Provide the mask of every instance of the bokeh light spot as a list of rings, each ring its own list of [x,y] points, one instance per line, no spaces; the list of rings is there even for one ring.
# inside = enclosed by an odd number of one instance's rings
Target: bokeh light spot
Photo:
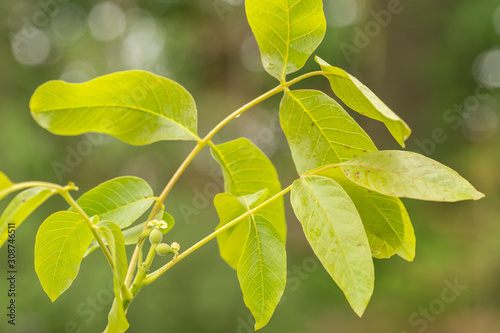
[[[49,38],[46,33],[38,29],[33,29],[29,36],[23,36],[20,32],[11,39],[11,44],[12,52],[16,60],[21,64],[30,66],[41,65],[48,59],[51,49],[51,43]]]
[[[477,78],[482,84],[488,87],[495,88],[500,88],[500,49],[495,49],[482,54],[477,59],[474,67],[476,72]]]
[[[106,1],[96,4],[91,10],[88,21],[91,33],[95,39],[105,42],[110,41],[120,36],[126,28],[126,18],[122,9],[117,5],[111,2]]]
[[[345,27],[356,23],[360,15],[360,9],[357,0],[330,0],[324,3],[325,9],[325,15],[327,18],[328,25],[336,27]]]
[[[495,30],[498,35],[500,35],[500,5],[495,11],[493,17],[493,23]]]
[[[255,72],[259,72],[263,71],[263,66],[261,61],[260,52],[256,40],[254,36],[250,36],[244,40],[241,46],[240,50],[240,54],[241,60],[244,66],[248,69]]]

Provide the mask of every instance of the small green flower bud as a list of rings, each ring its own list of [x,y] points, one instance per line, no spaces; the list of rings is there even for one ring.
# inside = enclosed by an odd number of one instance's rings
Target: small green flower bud
[[[148,224],[149,227],[158,227],[162,229],[166,229],[168,227],[168,223],[162,220],[159,221],[155,219],[155,220],[150,221]]]
[[[180,246],[177,242],[173,242],[171,245],[171,247],[173,252],[178,252],[180,250]]]
[[[161,243],[157,245],[156,249],[156,253],[161,256],[165,256],[173,252],[171,247],[167,244],[163,243]]]
[[[158,227],[155,227],[151,232],[149,236],[150,242],[155,245],[160,243],[161,242],[163,238],[163,234],[162,233]]]

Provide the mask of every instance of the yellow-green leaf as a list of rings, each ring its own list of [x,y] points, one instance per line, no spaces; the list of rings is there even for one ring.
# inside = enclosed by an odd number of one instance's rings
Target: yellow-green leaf
[[[316,255],[330,275],[342,290],[354,311],[361,317],[373,293],[374,281],[374,270],[370,247],[359,213],[348,195],[341,186],[331,179],[319,176],[306,176],[295,181],[292,187],[291,202],[295,213],[302,225],[307,239]]]
[[[267,188],[254,194],[240,197],[236,197],[229,193],[219,193],[214,199],[214,204],[219,216],[220,222],[216,229],[219,229],[228,223],[247,212],[249,208],[253,208],[261,203],[267,196]],[[249,217],[246,218],[224,232],[219,234],[217,238],[221,256],[232,268],[237,269],[239,261],[245,245],[249,230]]]
[[[256,321],[255,330],[259,329],[266,325],[273,313],[284,291],[286,282],[286,258],[285,243],[281,236],[272,224],[262,216],[250,214],[249,216],[219,235],[218,239],[221,255],[237,272],[246,305],[251,311]],[[217,228],[218,229],[262,203],[267,194],[267,189],[253,194],[237,197],[229,193],[218,194],[214,200],[215,206],[220,218],[220,223]]]
[[[153,192],[149,185],[143,180],[136,177],[126,176],[112,179],[103,183],[83,194],[77,201],[81,208],[90,216],[98,215],[101,220],[110,220],[117,224],[120,228],[124,228],[130,225],[144,213],[151,205],[154,201]],[[71,207],[70,211],[74,210]]]
[[[110,221],[103,221],[98,224],[99,228],[107,243],[114,262],[114,289],[115,299],[108,316],[108,329],[110,333],[122,333],[126,331],[129,326],[123,306],[123,301],[121,295],[121,288],[123,285],[126,278],[127,270],[127,258],[125,248],[125,240],[119,226]]]
[[[230,193],[237,197],[253,194],[262,190],[269,189],[265,201],[281,191],[281,187],[276,170],[272,163],[264,153],[246,138],[240,138],[235,140],[212,147],[212,154],[222,168],[225,186],[225,192]],[[271,222],[281,235],[283,239],[286,239],[286,229],[283,199],[279,198],[256,213],[262,216]]]
[[[68,289],[77,275],[85,252],[93,237],[91,230],[81,216],[74,212],[66,212],[54,213],[43,222],[37,233],[35,243],[35,270],[44,290],[52,301],[55,301],[64,291]]]
[[[124,236],[118,225],[110,221],[102,221],[97,224],[105,239],[111,254],[115,262],[114,270],[115,270],[116,287],[121,288],[125,280],[127,272],[127,268],[128,262],[125,247],[125,241]]]
[[[323,70],[323,74],[330,82],[333,92],[349,107],[355,111],[373,119],[378,120],[384,123],[390,132],[402,147],[405,147],[405,142],[411,134],[411,130],[405,122],[384,103],[368,88],[356,78],[343,70],[337,67],[332,66],[317,56],[316,60]]]
[[[331,178],[343,187],[355,205],[361,217],[370,245],[373,257],[378,258],[388,258],[395,254],[397,254],[406,260],[411,261],[415,258],[415,251],[416,241],[413,227],[405,207],[399,198],[385,195],[376,192],[355,184],[345,177],[339,166],[321,168],[313,174]]]
[[[287,271],[286,264],[286,255],[285,244],[279,233],[270,222],[260,215],[251,215],[250,220],[248,236],[238,266],[237,273],[246,306],[250,309],[256,321],[255,330],[262,328],[268,323],[273,313],[283,294],[285,288]]]
[[[259,46],[263,65],[266,71],[279,80],[283,81],[287,75],[301,69],[309,57],[321,42],[326,31],[326,22],[323,10],[323,4],[321,0],[245,0],[248,21]]]
[[[115,299],[113,302],[111,309],[108,315],[108,329],[109,333],[123,333],[128,330],[129,326],[123,306],[123,304]]]
[[[56,190],[43,187],[33,187],[19,193],[8,205],[0,217],[0,246],[1,248],[7,239],[7,231],[9,223],[13,223],[16,230],[28,216],[48,199],[58,191]]]
[[[341,167],[345,175],[352,181],[357,184],[389,196],[404,197],[433,201],[446,201],[451,202],[463,200],[478,200],[485,196],[476,190],[472,185],[455,171],[440,163],[417,153],[401,151],[381,151],[366,154],[343,163]]]
[[[195,103],[191,95],[181,86],[172,80],[143,71],[126,71],[102,76],[88,82],[79,84],[72,84],[61,81],[51,81],[44,84],[36,90],[30,102],[30,106],[32,115],[39,125],[55,134],[62,135],[77,135],[89,132],[98,132],[112,135],[125,142],[135,145],[144,145],[163,140],[197,140],[197,113]]]
[[[7,189],[13,185],[15,184],[4,174],[4,173],[0,171],[0,200],[8,194],[7,192],[3,192]]]
[[[373,142],[360,126],[356,123],[338,103],[322,92],[311,90],[299,90],[295,91],[286,91],[280,106],[280,122],[289,143],[294,161],[299,174],[302,175],[308,171],[323,166],[342,162],[367,152],[377,150]]]

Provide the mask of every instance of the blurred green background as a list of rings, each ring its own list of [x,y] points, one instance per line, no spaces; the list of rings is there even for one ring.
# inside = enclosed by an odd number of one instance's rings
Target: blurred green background
[[[358,319],[340,291],[316,260],[286,199],[289,230],[288,243],[289,283],[283,299],[269,325],[261,332],[304,332],[439,333],[500,332],[500,225],[499,210],[500,166],[499,134],[500,94],[495,89],[500,87],[500,3],[496,0],[399,1],[394,1],[324,0],[328,29],[325,40],[316,53],[329,62],[348,70],[372,89],[414,129],[406,149],[421,152],[455,169],[487,196],[482,201],[447,204],[405,200],[417,235],[417,255],[413,264],[396,257],[389,260],[376,260],[376,290],[363,318]],[[198,104],[201,135],[205,133],[228,113],[277,84],[262,70],[258,50],[245,18],[243,0],[148,0],[140,1],[4,0],[0,1],[0,169],[14,181],[43,180],[62,184],[73,180],[83,192],[113,177],[130,174],[146,179],[158,194],[194,143],[166,142],[144,147],[132,147],[106,136],[57,137],[38,127],[29,114],[29,98],[38,85],[57,78],[76,83],[119,70],[144,69],[174,79],[191,91]],[[245,308],[235,273],[218,256],[217,244],[213,241],[142,292],[130,309],[130,332],[188,332],[249,333],[253,324],[249,311]],[[53,198],[25,222],[17,233],[18,259],[17,326],[6,325],[6,247],[0,249],[1,332],[99,332],[104,328],[111,303],[110,271],[102,255],[97,251],[83,262],[79,276],[69,291],[52,304],[41,288],[33,268],[33,247],[37,227],[51,212],[67,208],[61,198]],[[222,188],[219,168],[205,150],[187,171],[168,198],[166,206],[178,222],[168,241],[178,241],[184,249],[213,230],[218,223],[211,199]],[[276,97],[238,118],[215,138],[216,144],[244,135],[264,150],[277,166],[283,186],[288,184],[297,176],[284,138],[279,128]],[[397,145],[380,123],[353,115],[382,149],[397,149]],[[329,90],[326,80],[312,77],[300,86]],[[464,286],[450,299],[449,284]],[[384,15],[390,5],[397,9],[390,16]],[[316,70],[315,62],[309,61],[306,70]]]

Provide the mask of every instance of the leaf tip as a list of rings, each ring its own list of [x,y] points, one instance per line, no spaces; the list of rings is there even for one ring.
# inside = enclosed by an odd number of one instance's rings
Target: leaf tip
[[[408,136],[405,135],[403,138],[398,138],[397,140],[400,145],[403,149],[406,148],[405,142],[408,137]]]
[[[52,303],[53,303],[57,300],[60,295],[61,294],[57,295],[59,294],[50,293],[46,291],[47,294]]]
[[[329,64],[317,55],[315,55],[314,60],[321,66],[329,66]]]
[[[266,320],[260,319],[259,319],[254,316],[256,322],[254,326],[254,331],[260,330],[261,329],[266,326],[269,321],[270,318]]]
[[[415,253],[408,253],[410,254],[401,255],[401,257],[405,260],[409,262],[413,262],[415,258]]]
[[[402,127],[402,132],[400,132],[400,135],[389,130],[394,137],[400,145],[402,148],[406,148],[405,143],[409,138],[411,135],[412,131],[410,127],[403,121],[405,120],[400,119],[399,122]]]
[[[472,199],[476,201],[481,199],[485,197],[485,194],[476,190],[472,197]]]
[[[368,304],[369,299],[366,303],[358,304],[351,304],[352,309],[353,309],[357,316],[361,318],[363,315],[368,305]]]

